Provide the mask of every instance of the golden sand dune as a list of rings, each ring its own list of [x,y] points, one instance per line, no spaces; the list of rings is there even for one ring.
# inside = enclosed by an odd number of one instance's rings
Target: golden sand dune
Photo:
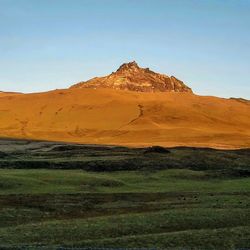
[[[0,137],[27,138],[97,144],[112,144],[136,146],[156,145],[171,146],[183,145],[188,146],[201,146],[221,148],[227,148],[250,147],[250,104],[236,99],[227,99],[212,97],[198,96],[191,93],[181,92],[158,92],[154,93],[119,90],[104,88],[73,88],[64,90],[57,90],[44,93],[28,94],[5,96],[0,97]]]

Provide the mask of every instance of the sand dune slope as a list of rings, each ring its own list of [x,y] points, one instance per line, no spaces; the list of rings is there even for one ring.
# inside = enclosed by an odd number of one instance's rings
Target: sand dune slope
[[[250,147],[250,104],[236,99],[225,99],[213,97],[203,97],[188,93],[175,93],[171,92],[159,93],[136,92],[107,89],[90,89],[86,88],[80,89],[57,90],[44,93],[13,95],[0,95],[0,137],[28,138],[85,143],[114,144],[136,146],[156,145],[171,146],[183,145],[190,146],[204,146],[222,148]]]

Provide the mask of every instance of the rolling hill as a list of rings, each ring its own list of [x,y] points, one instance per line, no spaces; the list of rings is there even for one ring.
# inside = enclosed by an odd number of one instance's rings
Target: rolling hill
[[[223,148],[245,148],[250,147],[250,102],[239,99],[227,99],[208,96],[200,96],[193,94],[192,90],[181,81],[176,78],[156,73],[148,69],[141,69],[136,63],[132,62],[121,66],[116,72],[106,77],[96,78],[75,85],[68,89],[50,91],[42,93],[9,95],[0,93],[0,137],[10,137],[72,142],[96,144],[110,144],[134,146],[160,145],[165,146],[189,146]]]

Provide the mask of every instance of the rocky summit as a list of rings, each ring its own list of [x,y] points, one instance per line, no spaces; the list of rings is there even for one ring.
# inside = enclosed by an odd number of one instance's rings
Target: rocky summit
[[[123,90],[127,90],[141,92],[187,92],[192,93],[192,90],[181,81],[175,77],[157,73],[154,72],[148,68],[140,68],[134,60],[133,62],[125,63],[120,66],[116,72],[112,72],[110,75],[102,77],[96,77],[87,81],[78,83],[72,86],[71,88],[109,88]]]

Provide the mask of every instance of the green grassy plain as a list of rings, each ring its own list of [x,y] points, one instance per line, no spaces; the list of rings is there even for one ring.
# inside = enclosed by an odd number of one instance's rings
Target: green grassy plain
[[[46,147],[41,143],[6,142],[4,147],[0,147],[0,167],[0,248],[10,249],[30,246],[35,249],[56,249],[60,247],[80,247],[135,248],[174,249],[231,249],[250,248],[250,197],[249,156],[248,151],[217,151],[202,149],[169,149],[170,152],[161,153],[153,152],[148,153],[141,149],[136,150],[120,148],[109,149],[101,148],[61,148],[56,148],[53,143]],[[27,165],[27,161],[49,161],[54,162],[64,162],[58,170],[58,164],[52,164],[46,168],[35,168],[35,164]],[[91,157],[94,167],[102,154],[101,161],[105,161],[106,169],[89,170],[89,162],[87,167],[81,162],[88,162]],[[126,164],[128,159],[143,159],[136,170]],[[115,168],[114,157],[120,167],[119,171]],[[75,161],[82,163],[76,169]],[[204,165],[198,169],[202,161]],[[180,164],[186,159],[185,165]],[[70,169],[72,161],[74,168]],[[176,164],[169,167],[172,162]],[[157,166],[157,161],[162,163]]]

